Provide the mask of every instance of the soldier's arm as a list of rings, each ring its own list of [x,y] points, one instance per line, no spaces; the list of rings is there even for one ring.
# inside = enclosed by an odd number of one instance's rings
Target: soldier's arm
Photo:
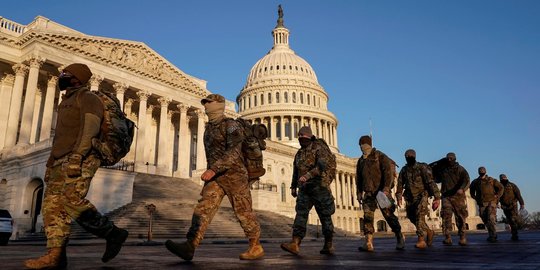
[[[360,159],[358,159],[356,167],[356,179],[357,195],[360,195],[363,191],[363,178],[360,169]]]
[[[462,189],[464,191],[468,189],[470,184],[470,178],[468,172],[462,167],[461,166],[460,174],[461,182],[460,189]]]
[[[427,166],[422,169],[422,178],[424,182],[424,186],[427,189],[429,196],[433,196],[436,200],[441,198],[441,194],[436,184],[433,180],[433,177],[431,172],[429,168]]]
[[[521,194],[520,189],[516,186],[518,185],[513,184],[514,186],[514,188],[513,188],[515,196],[518,200],[520,204],[521,207],[522,205],[522,208],[525,204]]]
[[[404,171],[405,167],[403,167],[400,171],[397,182],[396,197],[397,200],[400,201],[401,201],[404,187],[403,188],[404,183],[403,178],[405,176],[403,176],[405,172]]]
[[[384,186],[383,191],[386,192],[390,193],[391,191],[391,187],[392,183],[394,180],[394,175],[392,166],[395,166],[388,156],[387,156],[383,153],[382,152],[380,158],[380,162],[382,177],[383,177],[382,181],[384,181]]]
[[[238,163],[240,162],[242,154],[242,143],[244,139],[244,134],[240,124],[235,121],[230,121],[227,123],[226,134],[226,150],[224,154],[221,158],[216,161],[210,169],[217,174],[223,173],[234,166],[239,166]]]
[[[495,188],[497,192],[497,194],[496,195],[498,199],[502,197],[504,192],[504,187],[500,182],[495,179],[494,178]]]
[[[298,169],[296,165],[297,155],[296,155],[294,160],[293,167],[293,172],[291,184],[291,189],[296,189],[298,186],[298,177],[299,179],[298,173]]]
[[[474,199],[476,199],[476,184],[477,180],[473,180],[471,184],[470,185],[470,190],[469,188],[470,196]]]
[[[85,157],[92,148],[92,139],[98,136],[99,134],[104,111],[104,106],[100,99],[95,94],[88,92],[79,94],[81,95],[77,97],[80,105],[80,116],[81,130],[80,128],[78,139],[72,152],[74,154],[78,154]]]
[[[308,180],[315,177],[319,176],[325,170],[328,163],[328,158],[320,148],[316,152],[316,163],[315,167],[310,170],[307,174],[306,176]]]

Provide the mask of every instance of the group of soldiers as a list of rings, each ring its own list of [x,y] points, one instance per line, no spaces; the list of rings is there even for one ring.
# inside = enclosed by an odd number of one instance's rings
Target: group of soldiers
[[[92,139],[99,137],[104,108],[99,98],[86,87],[92,73],[85,64],[71,64],[65,68],[59,77],[58,85],[61,91],[66,91],[58,109],[58,119],[45,177],[46,188],[43,204],[44,227],[47,239],[47,253],[39,258],[25,261],[24,266],[31,269],[46,269],[65,268],[67,264],[66,249],[70,233],[70,225],[73,219],[89,232],[106,240],[106,248],[101,261],[106,262],[117,256],[128,236],[128,231],[117,227],[90,202],[85,198],[92,179],[101,162],[92,145]],[[165,246],[172,253],[185,260],[191,260],[224,197],[227,196],[249,241],[249,248],[238,257],[246,261],[262,258],[265,254],[260,241],[260,226],[253,210],[249,179],[242,152],[242,143],[245,137],[244,131],[239,122],[225,116],[225,98],[217,94],[212,94],[201,100],[209,120],[205,128],[204,143],[208,169],[200,176],[204,183],[200,199],[194,209],[191,226],[186,236],[186,241],[179,243],[167,239]],[[416,227],[418,237],[417,248],[425,248],[432,244],[434,233],[426,224],[425,217],[428,212],[428,197],[434,197],[432,208],[437,209],[442,202],[444,245],[451,245],[452,215],[455,215],[460,238],[459,245],[466,245],[465,222],[467,215],[465,193],[469,187],[469,176],[466,170],[456,162],[456,154],[450,153],[443,159],[429,165],[416,161],[416,152],[411,149],[405,152],[406,165],[399,172],[396,195],[397,205],[401,206],[403,196],[405,200],[407,216]],[[309,212],[314,206],[321,221],[325,240],[320,254],[334,254],[332,216],[336,209],[330,186],[335,176],[335,157],[324,140],[316,138],[309,126],[299,129],[298,138],[301,147],[294,158],[294,169],[291,184],[291,195],[296,198],[296,215],[292,229],[292,241],[280,245],[282,249],[293,254],[299,254],[301,241],[305,237]],[[363,251],[373,251],[374,213],[378,207],[397,237],[396,249],[404,249],[405,243],[398,219],[395,215],[396,204],[391,193],[395,182],[396,164],[384,153],[372,147],[371,136],[362,136],[359,141],[362,154],[357,163],[357,197],[364,210],[364,228],[365,242],[359,249]],[[470,185],[471,196],[478,202],[482,218],[489,231],[489,241],[496,242],[495,221],[495,212],[499,200],[512,230],[512,239],[517,241],[517,201],[524,208],[524,203],[517,186],[509,181],[505,175],[500,176],[501,183],[486,175],[486,168],[480,167],[478,177]],[[389,202],[389,206],[382,208],[381,196]],[[440,192],[434,180],[443,184]]]

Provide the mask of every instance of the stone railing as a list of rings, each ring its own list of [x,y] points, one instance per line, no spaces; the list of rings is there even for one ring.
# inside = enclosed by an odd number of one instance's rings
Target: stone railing
[[[254,183],[253,183],[251,187],[252,190],[264,190],[268,191],[277,192],[277,185],[273,184],[259,183],[258,181]]]
[[[114,170],[129,171],[134,172],[135,168],[135,162],[133,161],[120,160],[119,162],[113,165],[109,166],[102,166],[103,168],[114,169]]]
[[[22,34],[26,31],[26,26],[12,21],[2,17],[0,17],[0,32],[17,35],[18,36]]]

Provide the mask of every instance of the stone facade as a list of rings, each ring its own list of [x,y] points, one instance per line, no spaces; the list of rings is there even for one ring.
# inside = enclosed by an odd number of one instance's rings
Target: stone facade
[[[56,109],[62,97],[56,86],[57,77],[64,66],[77,62],[87,64],[94,74],[89,83],[91,90],[115,93],[128,117],[138,125],[131,151],[116,167],[123,170],[99,169],[88,196],[102,212],[106,212],[131,202],[134,175],[138,172],[185,178],[201,183],[197,176],[207,168],[202,137],[206,119],[200,99],[208,94],[205,81],[186,74],[143,43],[86,35],[43,17],[39,16],[27,26],[0,17],[0,98],[3,102],[0,111],[0,208],[9,209],[16,223],[14,238],[29,231],[39,231],[41,223],[40,208],[44,185],[45,163],[50,152],[56,119]],[[298,147],[296,134],[300,126],[311,125],[316,136],[326,139],[338,158],[338,171],[332,190],[337,206],[334,222],[336,226],[354,234],[360,232],[362,214],[356,201],[355,170],[356,159],[338,153],[337,118],[327,110],[328,95],[318,83],[315,73],[309,64],[290,49],[288,43],[288,30],[279,24],[273,32],[274,48],[254,66],[244,87],[237,98],[239,109],[237,114],[234,101],[227,101],[226,112],[231,117],[241,116],[252,121],[267,124],[271,134],[265,154],[266,175],[252,187],[255,208],[273,211],[293,218],[295,201],[289,190],[292,173],[292,162]],[[376,221],[380,230],[387,230],[381,214],[377,212]],[[314,211],[308,222],[316,225],[317,217]],[[433,225],[440,226],[437,214],[433,212]]]

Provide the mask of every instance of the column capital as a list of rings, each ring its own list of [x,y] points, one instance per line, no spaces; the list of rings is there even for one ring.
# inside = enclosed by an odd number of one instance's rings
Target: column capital
[[[190,107],[188,105],[181,103],[177,105],[178,110],[179,108],[180,113],[186,113],[189,109]]]
[[[4,74],[1,79],[0,82],[3,84],[12,85],[14,83],[15,77],[14,75],[10,74]]]
[[[126,101],[125,106],[131,106],[133,104],[134,100],[130,98],[127,98]]]
[[[203,118],[203,120],[206,115],[205,111],[199,108],[198,107],[195,111],[195,115],[196,114],[198,118],[202,118]]]
[[[62,65],[57,68],[57,70],[60,72],[58,73],[62,73],[64,70],[66,66],[64,65]]]
[[[16,75],[21,76],[25,76],[27,74],[28,70],[28,66],[24,64],[20,63],[13,65],[12,68],[14,71]]]
[[[93,87],[99,88],[99,86],[103,80],[104,78],[102,76],[95,74],[93,74],[90,79],[89,82],[90,86]]]
[[[137,92],[136,93],[138,97],[139,97],[140,101],[146,101],[151,94],[149,92],[143,91],[139,91]]]
[[[47,83],[48,87],[50,87],[55,88],[57,84],[58,80],[58,76],[50,75],[49,74]]]
[[[31,68],[38,68],[38,70],[41,66],[46,60],[45,58],[37,56],[32,56],[28,58],[27,57],[26,61]]]
[[[126,84],[121,82],[117,82],[113,84],[113,88],[114,88],[117,94],[124,93],[129,87],[130,86]]]
[[[167,107],[171,101],[171,99],[166,97],[161,97],[159,98],[158,99],[159,104],[160,102],[161,107]]]

